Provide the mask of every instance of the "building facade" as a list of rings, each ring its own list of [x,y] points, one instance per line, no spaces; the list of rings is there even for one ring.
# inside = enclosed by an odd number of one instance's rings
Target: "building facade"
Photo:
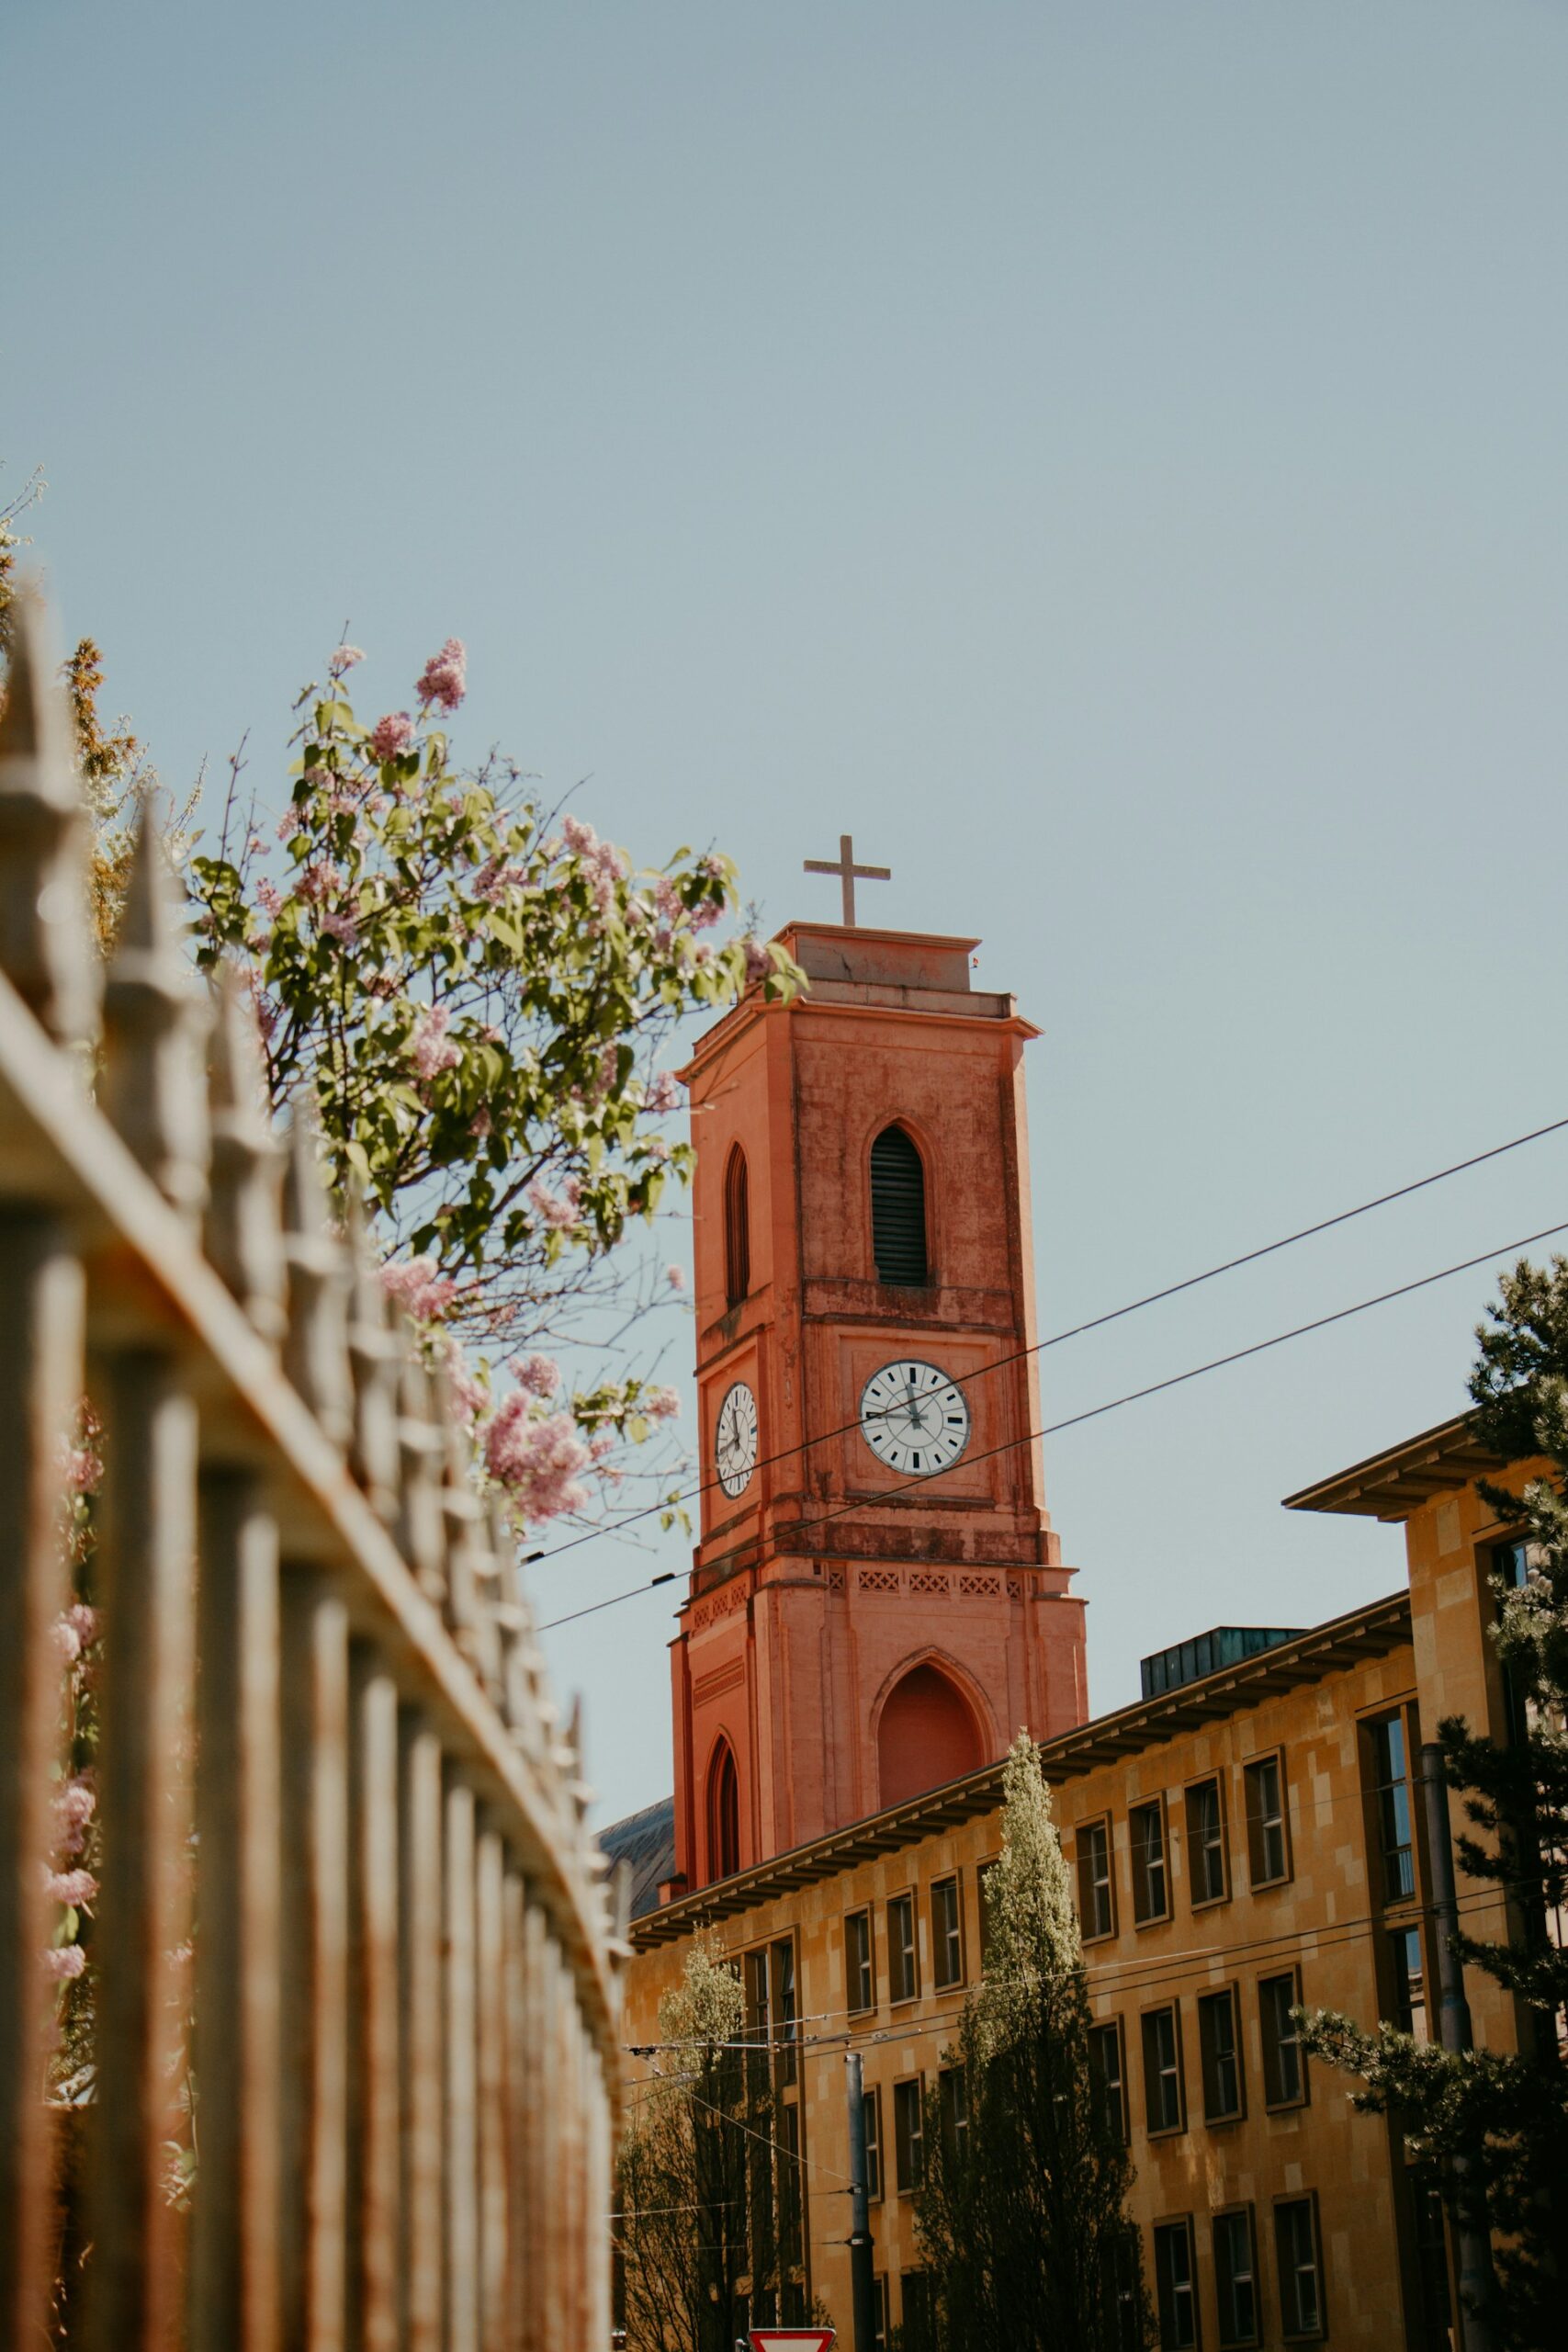
[[[1427,2030],[1435,1962],[1419,1746],[1450,1713],[1506,1737],[1508,1700],[1489,1639],[1492,1576],[1518,1568],[1517,1530],[1497,1522],[1472,1483],[1483,1463],[1460,1420],[1292,1498],[1292,1506],[1407,1521],[1408,1589],[1045,1741],[1040,1752],[1077,1889],[1101,2082],[1129,2139],[1147,2278],[1168,2352],[1322,2343],[1446,2352],[1454,2340],[1450,2254],[1435,2185],[1411,2165],[1389,2120],[1355,2111],[1349,2082],[1303,2057],[1289,2013],[1299,2003]],[[950,2068],[960,2009],[983,1968],[981,1878],[1000,1846],[1000,1768],[991,1766],[642,1915],[633,1925],[626,2027],[634,2083],[658,2063],[658,2003],[699,1933],[713,1935],[744,1971],[754,2031],[772,2046],[779,2114],[777,2161],[795,2174],[806,2216],[800,2272],[781,2319],[820,2299],[849,2339],[845,2052],[863,2057],[880,2310],[918,2352],[926,2294],[910,2195],[920,2175],[923,2093]],[[1470,1973],[1466,1984],[1479,2043],[1516,2049],[1521,2022],[1491,1979]],[[1502,1898],[1460,1880],[1462,1924],[1478,1938],[1506,1931]]]

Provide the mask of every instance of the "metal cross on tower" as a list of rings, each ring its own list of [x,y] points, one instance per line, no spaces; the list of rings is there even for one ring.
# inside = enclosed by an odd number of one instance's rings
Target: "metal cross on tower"
[[[853,859],[852,836],[847,834],[840,836],[840,855],[838,862],[805,861],[803,869],[809,874],[837,875],[840,879],[842,893],[842,920],[845,928],[855,928],[854,882],[856,878],[874,879],[891,879],[891,869],[854,864]]]

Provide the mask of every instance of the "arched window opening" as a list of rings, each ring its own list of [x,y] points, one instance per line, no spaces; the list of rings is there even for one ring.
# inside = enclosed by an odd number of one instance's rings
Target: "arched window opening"
[[[874,1140],[870,1156],[873,1242],[877,1279],[886,1283],[923,1286],[929,1280],[924,1170],[919,1148],[904,1128],[891,1125]]]
[[[940,1786],[978,1767],[984,1759],[980,1731],[970,1705],[953,1682],[938,1668],[928,1663],[915,1667],[897,1684],[884,1706],[878,1728],[880,1802],[884,1808]]]
[[[750,1293],[750,1250],[749,1180],[745,1154],[738,1145],[731,1151],[726,1167],[724,1199],[727,1304],[732,1306],[743,1301]]]
[[[735,1874],[739,1870],[739,1808],[738,1774],[733,1753],[727,1740],[721,1738],[709,1769],[707,1792],[709,1870],[712,1879],[720,1880]]]

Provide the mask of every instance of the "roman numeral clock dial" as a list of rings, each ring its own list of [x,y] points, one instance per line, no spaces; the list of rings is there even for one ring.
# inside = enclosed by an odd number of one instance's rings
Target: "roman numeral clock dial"
[[[970,1417],[964,1395],[946,1374],[929,1363],[905,1358],[884,1366],[868,1379],[862,1393],[860,1414],[861,1434],[880,1462],[901,1475],[927,1476],[946,1468],[963,1453],[970,1438]]]
[[[743,1382],[736,1382],[728,1391],[719,1408],[715,1439],[715,1464],[722,1491],[729,1498],[737,1498],[749,1486],[757,1464],[759,1422],[757,1403],[751,1388]]]

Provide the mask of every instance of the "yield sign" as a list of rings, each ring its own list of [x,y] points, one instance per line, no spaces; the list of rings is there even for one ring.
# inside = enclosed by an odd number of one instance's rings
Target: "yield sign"
[[[836,2330],[831,2326],[825,2328],[787,2329],[773,2328],[753,2329],[750,2333],[750,2352],[829,2352],[836,2339]]]

